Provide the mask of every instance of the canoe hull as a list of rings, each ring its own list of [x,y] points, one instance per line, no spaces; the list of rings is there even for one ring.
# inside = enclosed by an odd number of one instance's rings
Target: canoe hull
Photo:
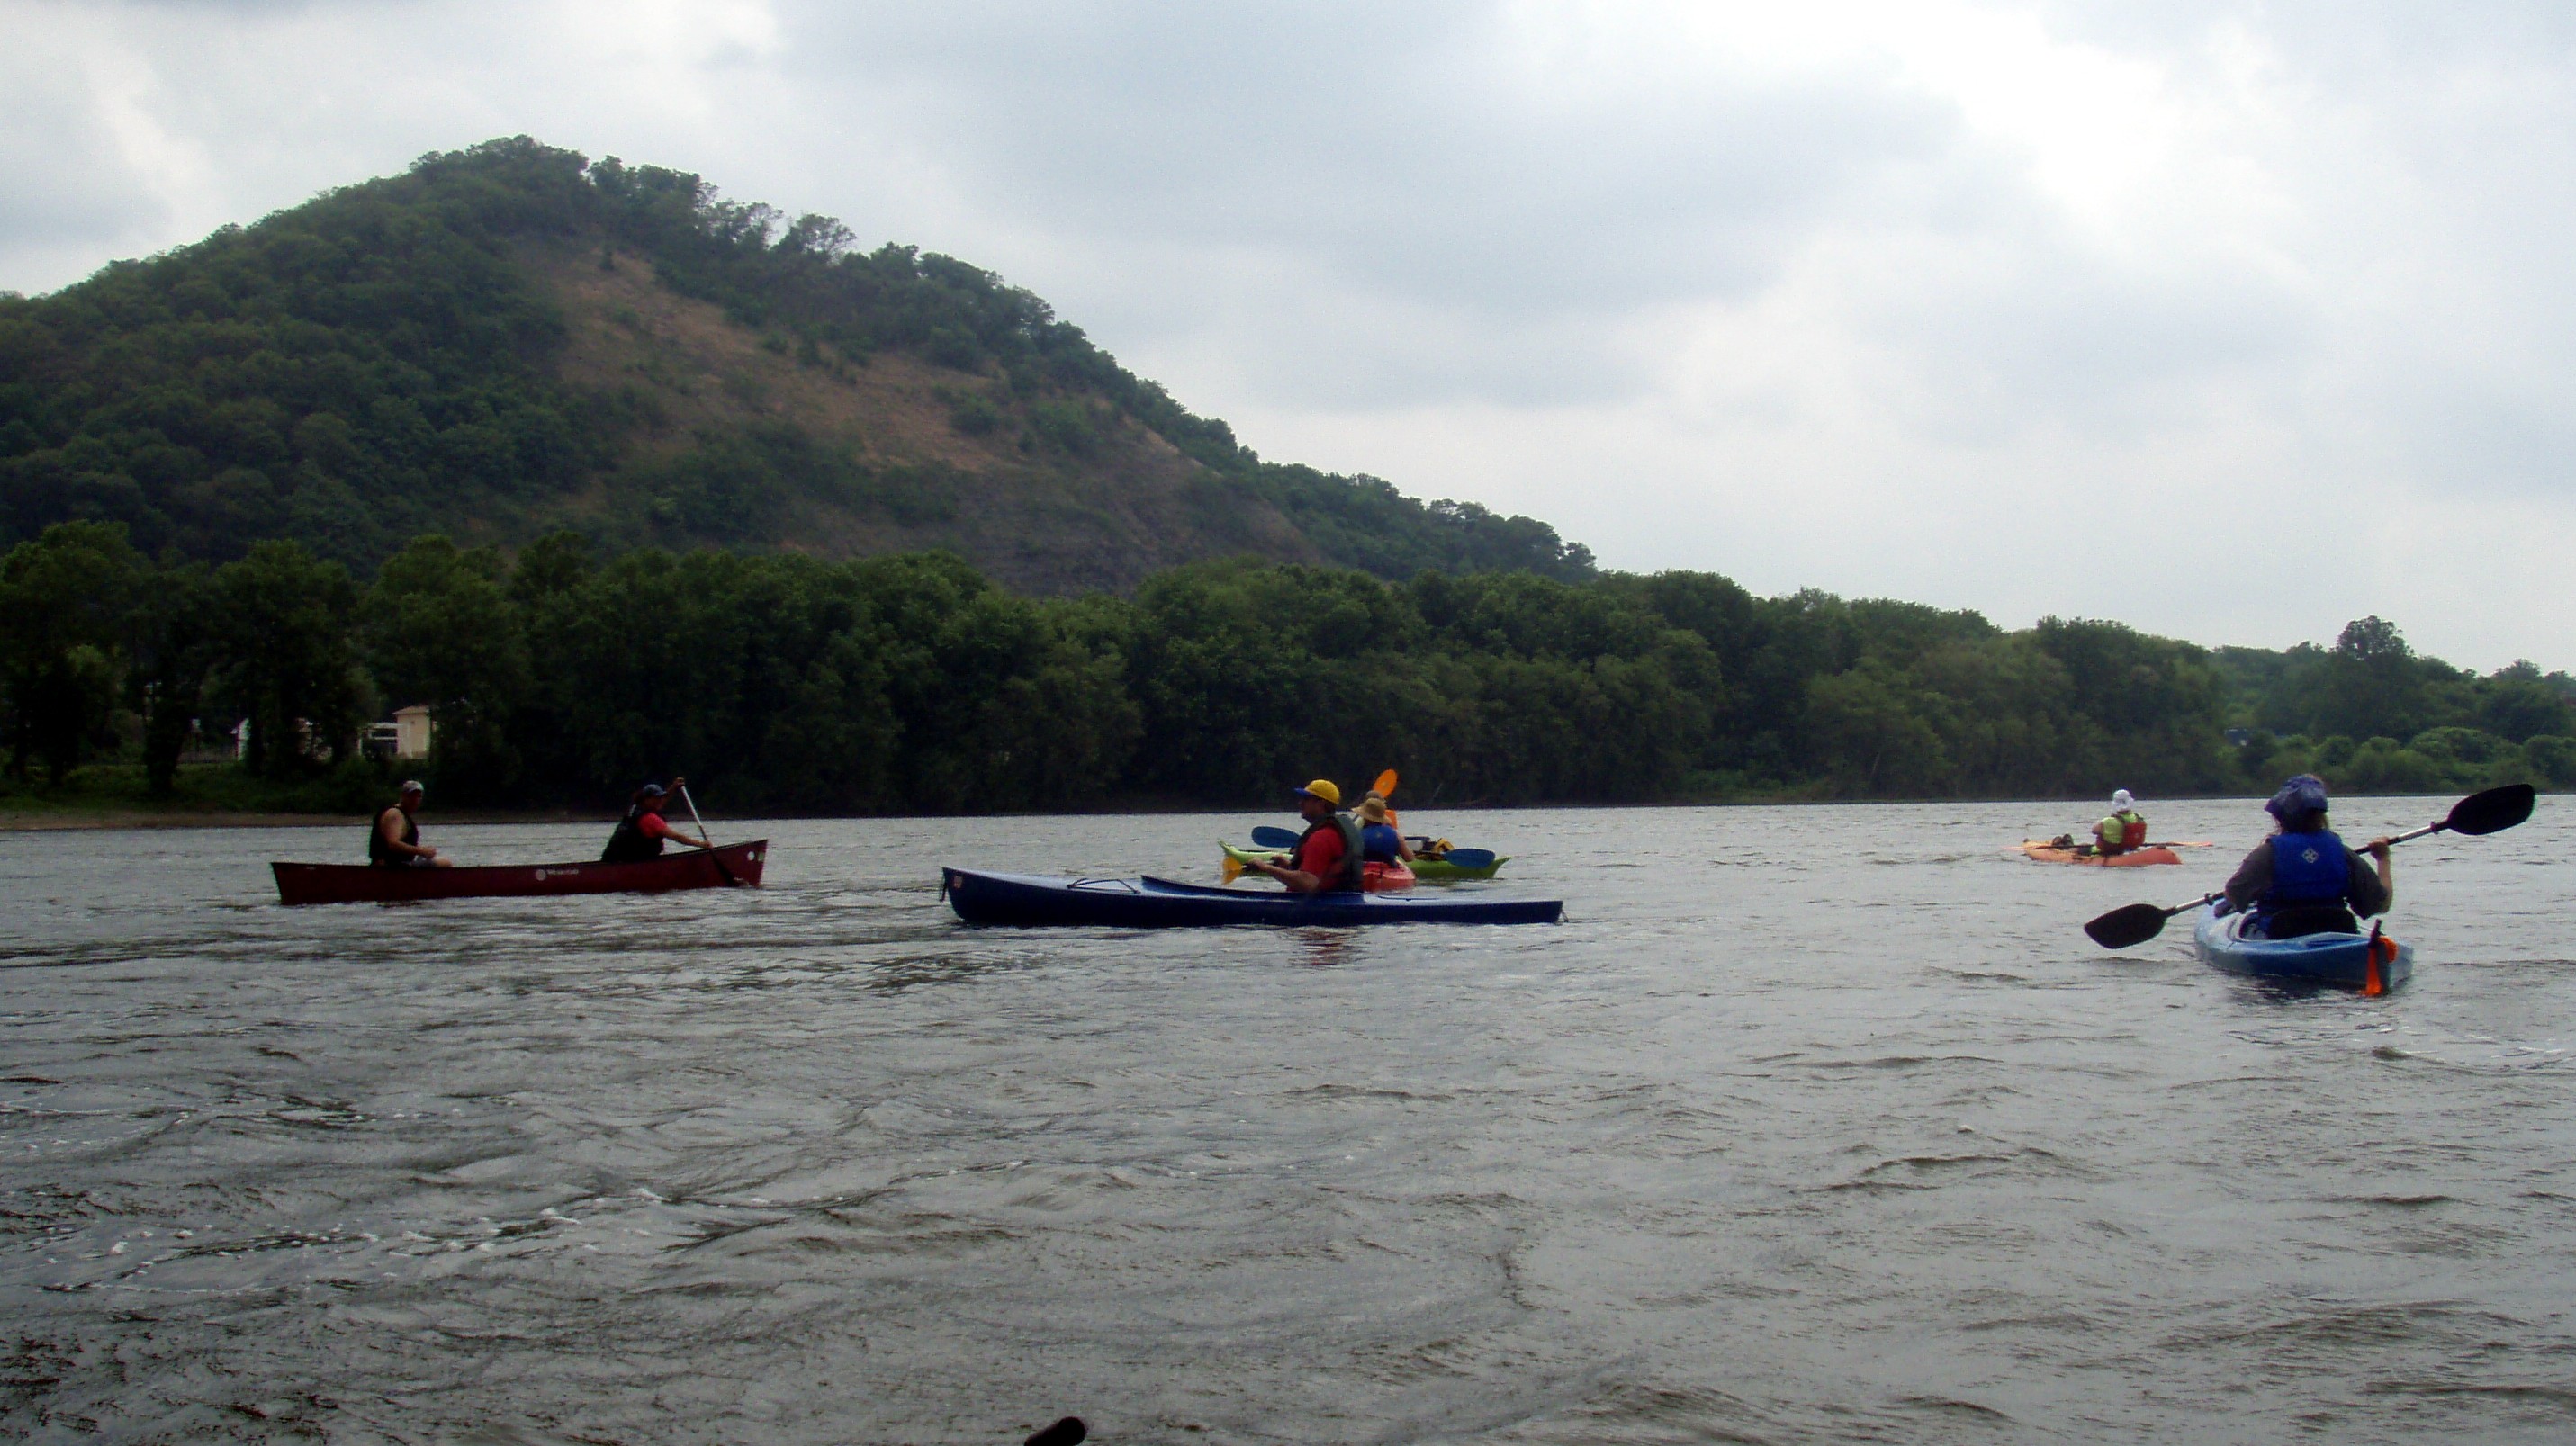
[[[2238,913],[2222,918],[2205,914],[2195,929],[2195,947],[2204,962],[2227,972],[2291,983],[2358,989],[2366,988],[2372,942],[2369,935],[2336,933],[2309,935],[2286,940],[2246,939],[2238,933],[2248,916]],[[2412,945],[2384,938],[2380,942],[2379,976],[2383,990],[2394,990],[2411,978],[2414,953]]]
[[[1354,893],[1313,896],[1264,891],[1209,888],[1156,879],[1067,879],[944,868],[943,893],[960,919],[971,924],[1135,928],[1242,926],[1313,927],[1407,924],[1528,924],[1560,922],[1563,902]]]
[[[2020,846],[2020,852],[2033,861],[2099,867],[2135,867],[2161,865],[2178,865],[2182,860],[2172,849],[2160,846],[2144,848],[2109,857],[2082,854],[2073,849],[2059,848],[2045,842],[2031,841]]]
[[[538,865],[392,869],[360,865],[332,865],[277,862],[271,864],[283,905],[408,902],[469,897],[511,897],[664,891],[760,884],[768,848],[764,839],[706,851],[690,850],[636,863],[563,863]]]

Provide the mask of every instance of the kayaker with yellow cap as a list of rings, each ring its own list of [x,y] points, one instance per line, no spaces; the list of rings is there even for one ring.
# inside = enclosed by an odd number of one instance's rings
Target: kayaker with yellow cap
[[[1337,783],[1317,778],[1297,791],[1299,814],[1309,825],[1291,852],[1288,866],[1247,860],[1245,868],[1272,877],[1294,893],[1356,891],[1362,887],[1364,851],[1359,823],[1339,809],[1341,797]]]

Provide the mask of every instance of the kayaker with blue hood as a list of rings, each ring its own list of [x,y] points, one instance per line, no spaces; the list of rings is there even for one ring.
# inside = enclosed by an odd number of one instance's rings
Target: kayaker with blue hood
[[[2393,903],[2393,877],[2389,838],[2376,838],[2356,852],[2329,828],[2327,788],[2321,779],[2305,774],[2289,779],[2264,807],[2276,819],[2279,830],[2249,854],[2225,886],[2226,912],[2250,910],[2254,916],[2245,933],[2279,940],[2326,932],[2359,932],[2358,919],[2383,914]]]
[[[1331,780],[1316,779],[1297,791],[1300,815],[1308,825],[1284,866],[1249,860],[1244,867],[1276,879],[1292,892],[1311,893],[1358,890],[1362,888],[1364,851],[1358,824],[1339,809],[1340,790]]]

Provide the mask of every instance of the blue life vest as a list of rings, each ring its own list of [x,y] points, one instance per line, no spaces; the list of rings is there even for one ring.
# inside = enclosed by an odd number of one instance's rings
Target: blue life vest
[[[2350,884],[2348,853],[2340,837],[2331,831],[2321,830],[2310,833],[2281,833],[2269,840],[2273,851],[2273,875],[2271,885],[2257,902],[2257,912],[2269,913],[2285,906],[2307,904],[2338,904],[2345,900]]]
[[[1370,824],[1363,827],[1360,832],[1365,860],[1383,863],[1395,863],[1400,857],[1401,840],[1397,828],[1386,824]]]

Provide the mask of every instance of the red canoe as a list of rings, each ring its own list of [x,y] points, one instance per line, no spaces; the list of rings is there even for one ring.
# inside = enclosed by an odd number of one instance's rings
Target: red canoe
[[[392,868],[276,862],[272,864],[282,903],[289,905],[407,901],[469,897],[649,892],[742,885],[760,886],[766,839],[720,847],[711,853],[694,849],[640,862],[611,864],[600,862],[443,868]]]

